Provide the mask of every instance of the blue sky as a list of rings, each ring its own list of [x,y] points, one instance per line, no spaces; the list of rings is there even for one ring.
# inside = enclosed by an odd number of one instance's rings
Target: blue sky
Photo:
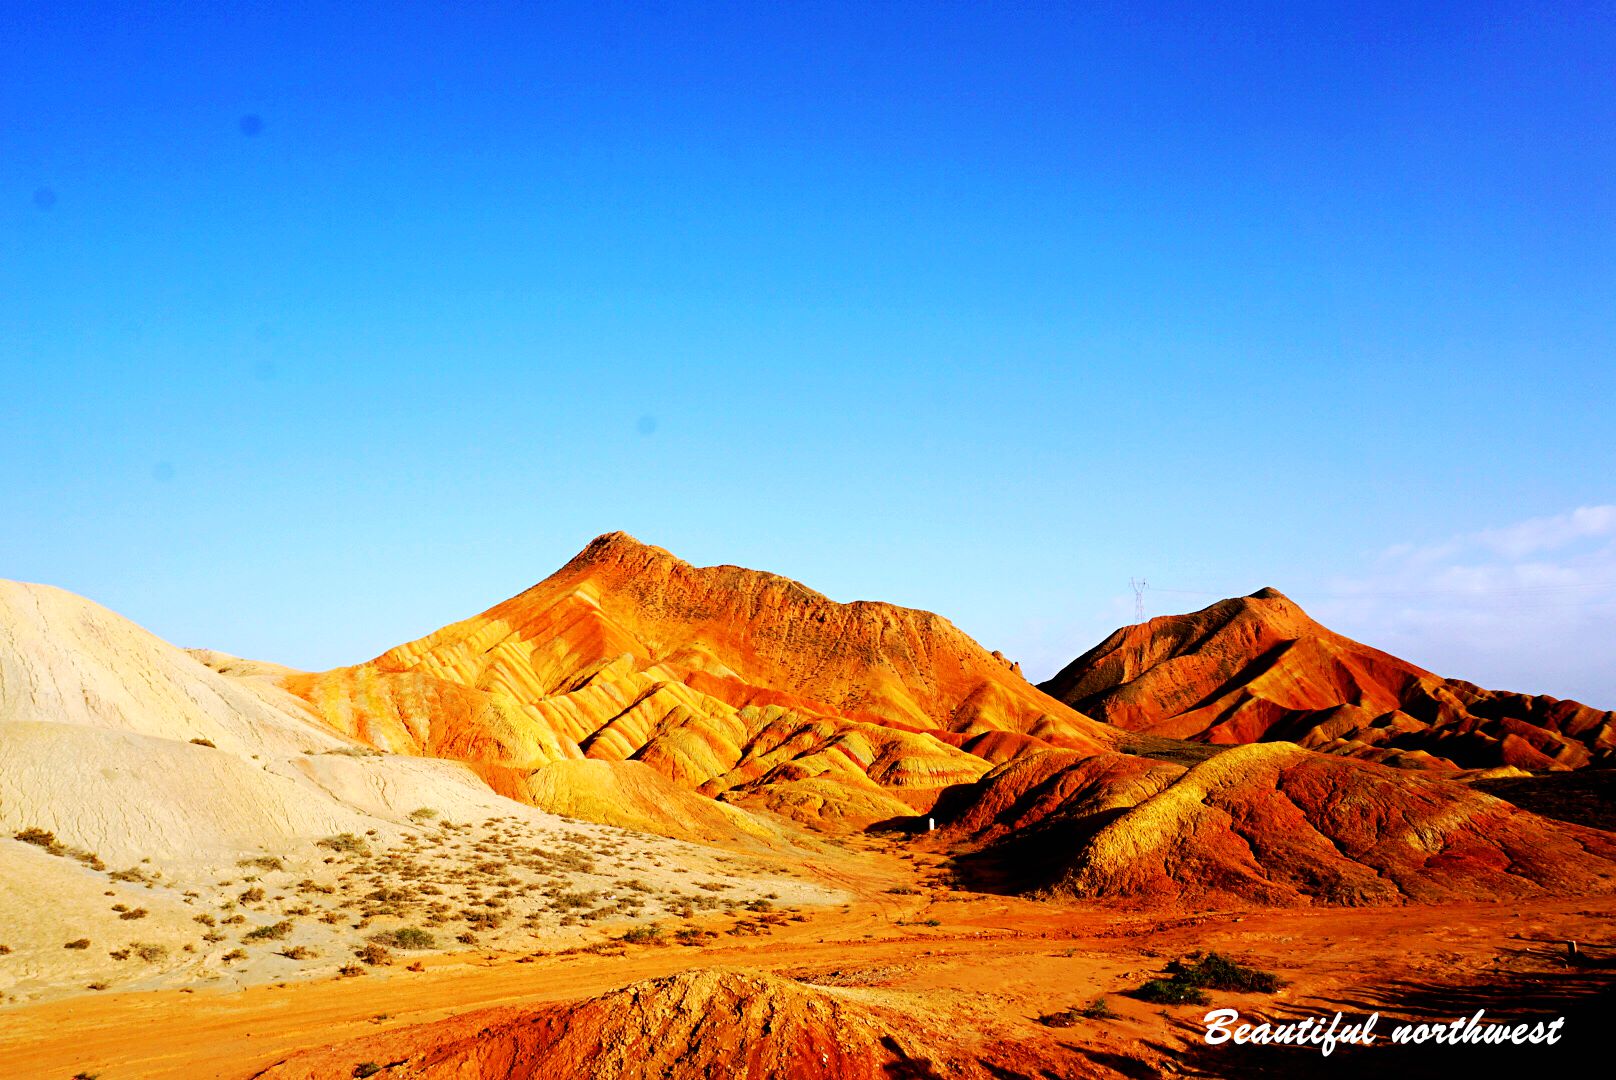
[[[609,6],[285,6],[225,14],[208,5],[16,4],[0,18],[0,574],[80,591],[171,639],[315,668],[359,660],[527,587],[599,533],[621,527],[699,563],[732,562],[788,573],[839,599],[871,598],[933,608],[1042,676],[1132,616],[1131,575],[1150,579],[1152,615],[1273,584],[1343,631],[1482,684],[1616,702],[1616,458],[1609,423],[1616,397],[1616,14],[1612,4],[1086,5]]]

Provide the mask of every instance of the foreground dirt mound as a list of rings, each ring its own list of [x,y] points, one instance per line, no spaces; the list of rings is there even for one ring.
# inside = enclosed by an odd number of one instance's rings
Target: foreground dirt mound
[[[1091,753],[1109,749],[1117,733],[1039,692],[1007,660],[988,652],[938,615],[876,603],[839,604],[787,578],[731,566],[698,568],[619,532],[598,538],[556,574],[513,599],[358,666],[314,675],[287,674],[281,681],[338,730],[389,750],[465,760],[508,796],[537,800],[523,785],[548,763],[570,759],[639,760],[685,788],[784,813],[811,824],[847,827],[923,811],[949,786],[976,780],[991,762],[963,748],[984,736],[1011,735],[1017,748],[1058,746]],[[545,798],[559,799],[553,774],[542,780]],[[987,749],[999,761],[1006,747],[995,741]]]
[[[1104,824],[1073,853],[1071,868],[1051,891],[1078,897],[1128,898],[1153,903],[1303,905],[1315,903],[1362,905],[1594,894],[1616,889],[1616,838],[1604,832],[1543,819],[1500,800],[1446,780],[1308,752],[1289,744],[1277,743],[1234,748],[1190,769],[1174,782]]]
[[[358,1075],[354,1069],[368,1062],[382,1067],[374,1076],[407,1076],[415,1080],[536,1080],[554,1078],[694,1080],[721,1077],[886,1080],[896,1077],[982,1078],[1020,1075],[1071,1075],[1050,1052],[1004,1044],[974,1045],[927,1013],[878,1004],[867,992],[809,986],[766,973],[698,970],[637,983],[589,1000],[532,1009],[504,1009],[481,1012],[300,1055],[256,1074],[266,1080],[311,1080]]]
[[[1042,685],[1042,689],[1083,712],[1129,730],[1225,745],[1284,739],[1309,748],[1414,768],[1482,768],[1507,765],[1533,770],[1566,769],[1616,761],[1616,714],[1549,697],[1488,690],[1440,676],[1324,628],[1278,591],[1264,589],[1247,597],[1220,601],[1200,611],[1122,628]]]

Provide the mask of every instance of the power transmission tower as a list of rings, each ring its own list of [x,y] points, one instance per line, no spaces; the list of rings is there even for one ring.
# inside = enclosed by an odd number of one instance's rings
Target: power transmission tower
[[[1144,622],[1144,595],[1148,585],[1147,580],[1130,578],[1129,584],[1134,594],[1136,622]]]

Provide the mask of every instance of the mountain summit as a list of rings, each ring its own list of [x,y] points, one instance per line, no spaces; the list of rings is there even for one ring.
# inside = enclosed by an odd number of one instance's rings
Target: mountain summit
[[[752,803],[819,824],[864,822],[925,811],[944,787],[976,779],[991,766],[988,758],[1030,743],[1087,752],[1109,749],[1116,733],[1035,689],[1005,658],[987,651],[939,615],[875,602],[838,603],[786,577],[732,566],[697,567],[619,531],[596,538],[555,574],[513,598],[355,667],[288,677],[285,684],[339,729],[384,749],[464,759],[505,795],[554,806],[585,776],[638,790],[640,811],[622,823],[652,827],[672,787]],[[584,759],[638,765],[606,772],[579,768]],[[596,805],[622,802],[617,791],[589,798]]]

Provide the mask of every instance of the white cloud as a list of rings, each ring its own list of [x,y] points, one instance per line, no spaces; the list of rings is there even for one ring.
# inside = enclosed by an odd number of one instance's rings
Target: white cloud
[[[1518,559],[1537,552],[1558,551],[1583,539],[1616,537],[1616,506],[1602,505],[1591,507],[1580,507],[1567,514],[1531,519],[1500,529],[1484,531],[1475,535],[1474,539],[1505,558]]]
[[[1493,687],[1571,697],[1602,707],[1616,706],[1616,506],[1604,505],[1510,523],[1426,545],[1403,544],[1386,549],[1362,572],[1342,576],[1328,583],[1309,606],[1316,618],[1337,630],[1439,672]]]

